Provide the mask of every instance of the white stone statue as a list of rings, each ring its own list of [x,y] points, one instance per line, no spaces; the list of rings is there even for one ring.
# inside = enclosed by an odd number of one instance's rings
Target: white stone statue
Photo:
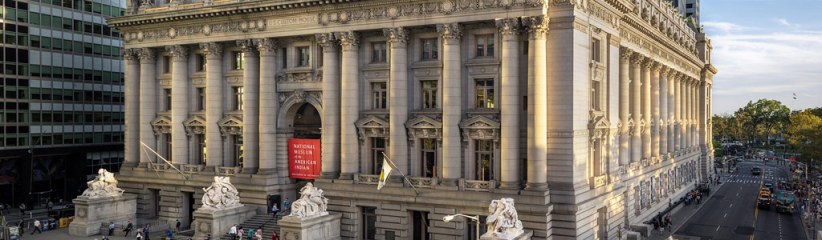
[[[491,214],[486,218],[487,230],[483,237],[489,236],[498,239],[512,239],[522,234],[523,232],[523,227],[521,222],[518,218],[517,212],[514,206],[514,200],[511,198],[503,198],[499,200],[492,200],[489,206],[489,211]]]
[[[230,182],[230,178],[228,177],[215,176],[212,185],[207,188],[204,188],[205,193],[202,198],[203,208],[214,209],[225,209],[243,206],[239,201],[238,190]]]
[[[90,199],[95,198],[108,197],[112,197],[121,196],[123,193],[125,191],[117,187],[118,182],[115,178],[113,173],[112,173],[102,168],[98,170],[98,175],[92,180],[87,182],[88,187],[83,193],[80,197],[85,197]]]
[[[328,215],[327,208],[328,199],[323,196],[323,190],[314,187],[312,183],[308,182],[300,191],[301,197],[292,203],[291,208],[291,214],[288,216],[294,216],[303,219],[320,216]]]

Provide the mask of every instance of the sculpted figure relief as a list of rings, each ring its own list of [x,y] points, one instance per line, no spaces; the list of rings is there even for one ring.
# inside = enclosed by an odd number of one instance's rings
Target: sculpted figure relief
[[[491,214],[486,218],[487,232],[482,236],[494,237],[498,239],[511,239],[518,236],[523,233],[523,227],[521,222],[518,218],[517,212],[514,206],[514,200],[511,198],[504,198],[497,200],[493,200],[489,206],[489,211]]]
[[[239,202],[238,190],[230,183],[230,178],[228,177],[215,176],[212,185],[207,188],[204,188],[205,193],[202,199],[203,207],[211,209],[225,209],[242,206]]]
[[[307,183],[300,191],[300,198],[292,203],[290,216],[294,216],[302,219],[320,216],[328,215],[327,208],[328,200],[323,195],[323,190],[314,187],[312,183]]]
[[[88,188],[82,193],[81,197],[93,198],[108,197],[121,196],[123,193],[125,191],[117,187],[118,182],[115,178],[113,173],[112,173],[102,168],[98,170],[98,176],[94,179],[87,182]]]

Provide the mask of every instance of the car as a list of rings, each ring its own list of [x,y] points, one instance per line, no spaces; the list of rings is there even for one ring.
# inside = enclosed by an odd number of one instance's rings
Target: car
[[[762,169],[758,167],[753,167],[751,171],[752,175],[761,175],[762,173]]]
[[[773,184],[769,182],[767,183],[766,183],[762,186],[768,188],[772,193],[773,191]]]

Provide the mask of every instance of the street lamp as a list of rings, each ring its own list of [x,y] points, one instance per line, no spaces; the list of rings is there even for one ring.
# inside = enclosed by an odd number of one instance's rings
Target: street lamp
[[[461,214],[457,213],[459,214],[448,215],[443,217],[443,221],[447,223],[448,222],[452,221],[455,217],[459,216],[473,220],[476,224],[475,232],[476,234],[476,239],[480,239],[479,231],[480,233],[480,219],[478,215],[474,216],[472,216]]]

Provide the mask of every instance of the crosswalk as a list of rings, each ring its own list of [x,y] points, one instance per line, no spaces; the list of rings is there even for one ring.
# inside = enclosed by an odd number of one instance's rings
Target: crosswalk
[[[763,179],[767,182],[778,183],[782,181],[786,181],[790,180],[786,177],[775,177],[772,175],[768,176],[767,174],[764,178],[762,176],[746,175],[736,175],[728,179],[724,179],[723,181],[730,183],[754,184],[759,184]]]

